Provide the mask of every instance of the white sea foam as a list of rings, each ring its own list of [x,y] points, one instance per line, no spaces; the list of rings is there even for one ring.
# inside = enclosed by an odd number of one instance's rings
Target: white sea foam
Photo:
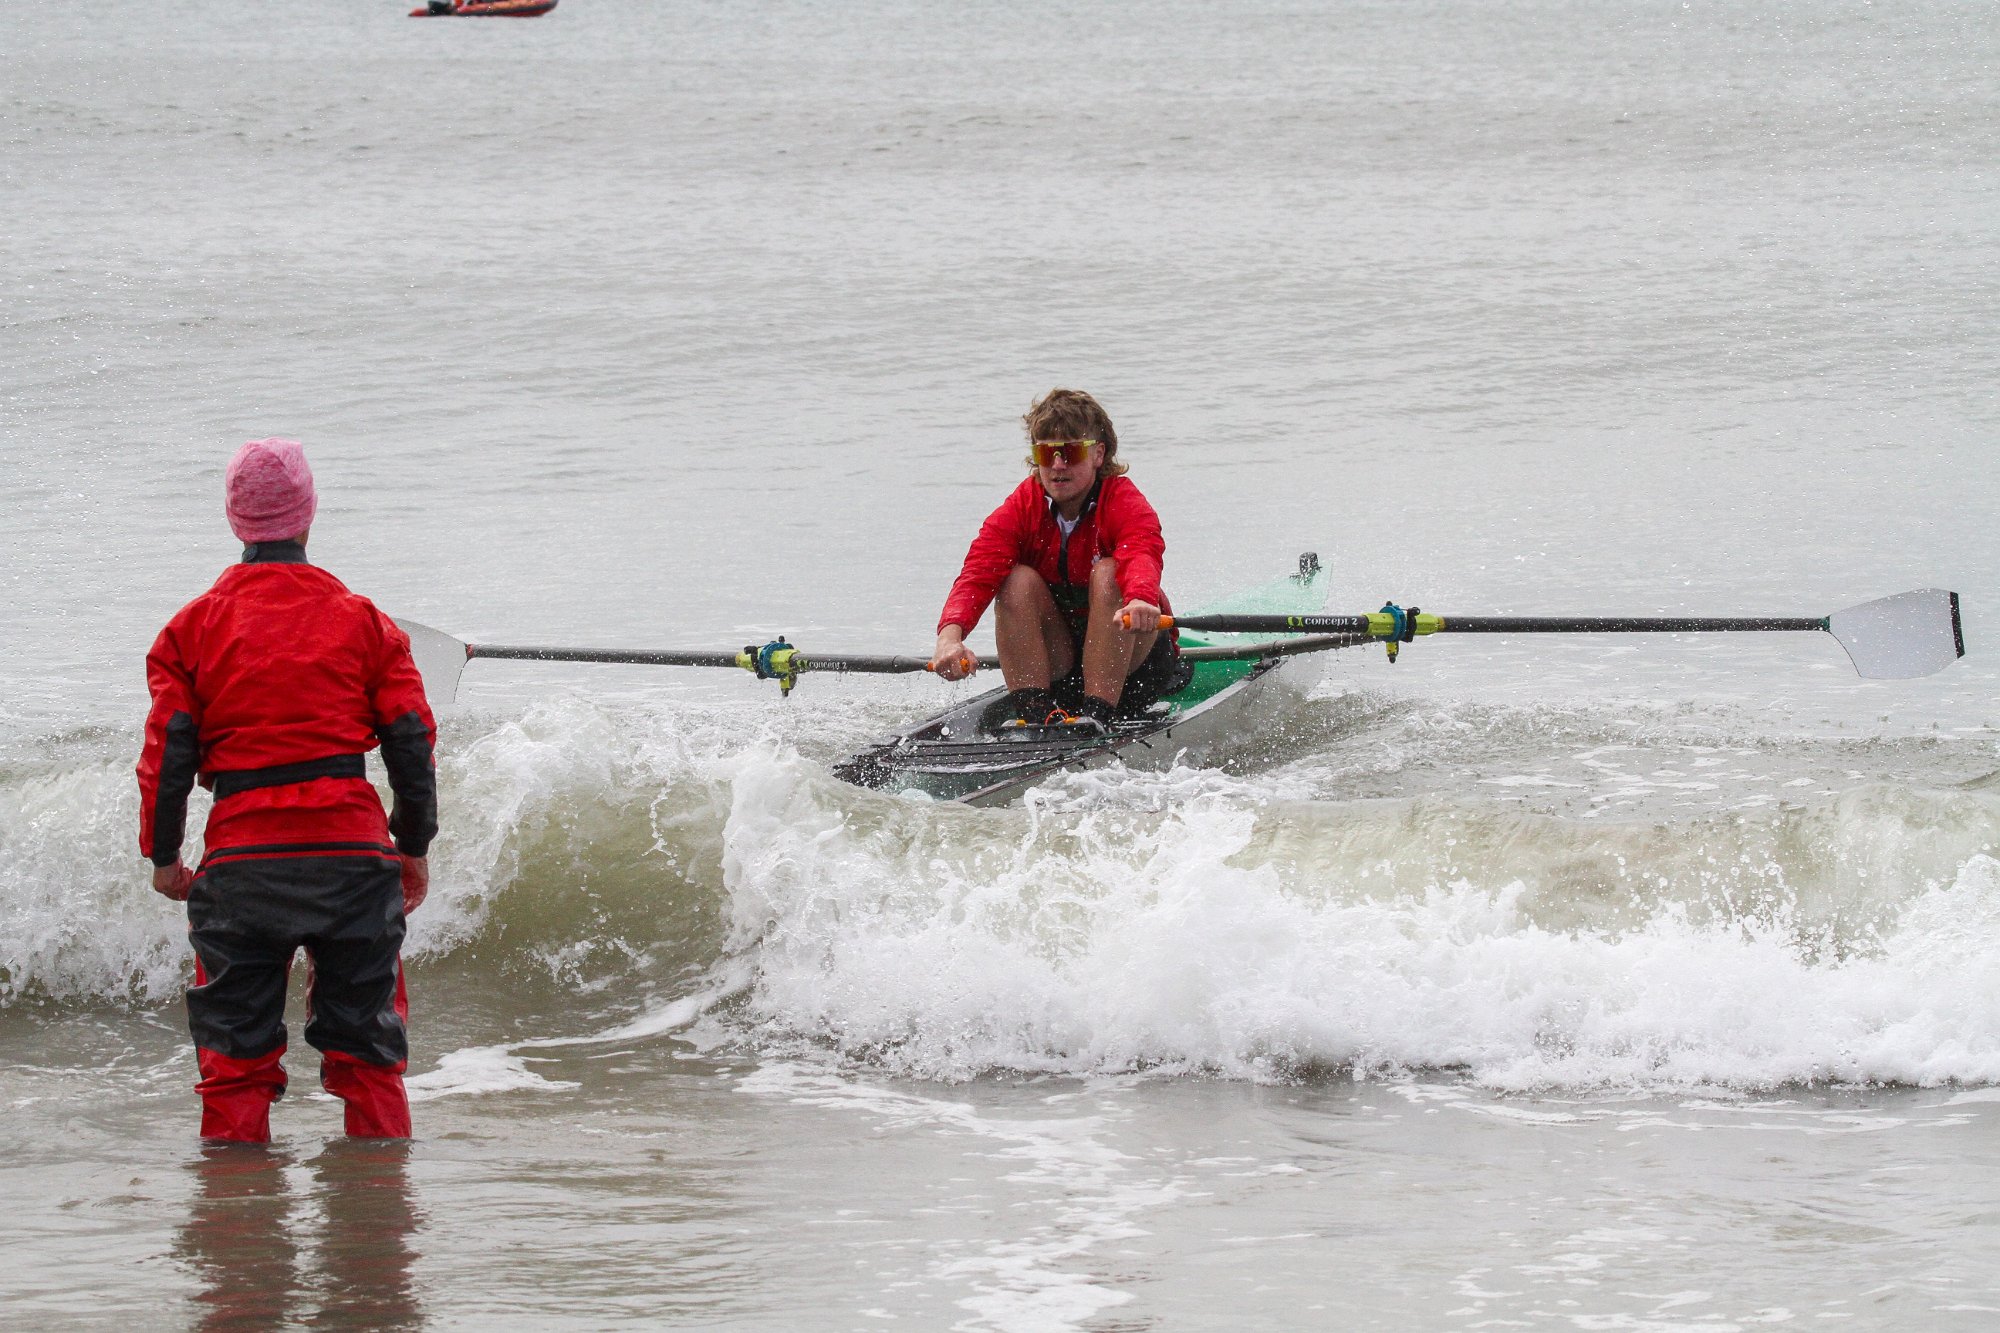
[[[476,936],[521,874],[525,845],[552,829],[562,833],[589,819],[592,808],[646,799],[651,791],[695,773],[699,762],[687,746],[685,718],[663,716],[660,709],[610,708],[570,694],[531,705],[517,716],[470,720],[442,749],[440,769],[441,799],[448,813],[433,851],[433,890],[423,910],[412,917],[409,948],[412,954],[447,953]],[[562,957],[545,959],[552,972],[564,972]],[[591,949],[602,941],[572,941]],[[589,842],[593,828],[574,841]]]
[[[54,998],[129,998],[148,1002],[174,993],[181,984],[187,954],[185,921],[180,910],[148,889],[149,866],[137,853],[138,795],[129,760],[80,764],[0,783],[0,1000],[11,1000],[31,988]]]
[[[1304,1067],[1351,1068],[1362,1074],[1450,1068],[1495,1088],[1769,1086],[1797,1082],[1987,1083],[2000,1079],[2000,861],[1973,854],[1947,882],[1880,883],[1898,902],[1889,928],[1834,941],[1802,935],[1786,912],[1695,911],[1670,893],[1617,928],[1550,928],[1524,907],[1539,885],[1465,875],[1377,897],[1359,880],[1300,883],[1251,850],[1261,823],[1288,817],[1285,808],[1246,803],[1224,790],[1139,816],[1122,810],[955,813],[923,839],[848,815],[843,804],[795,760],[751,755],[739,763],[724,850],[738,945],[759,968],[751,1006],[760,1017],[910,1075],[961,1079],[991,1068],[1083,1072],[1196,1067],[1248,1078],[1284,1077]]]
[[[563,1091],[578,1088],[578,1083],[543,1078],[528,1067],[529,1059],[503,1047],[474,1047],[450,1052],[441,1057],[435,1068],[406,1078],[405,1083],[412,1101],[427,1101],[448,1096],[527,1091]]]

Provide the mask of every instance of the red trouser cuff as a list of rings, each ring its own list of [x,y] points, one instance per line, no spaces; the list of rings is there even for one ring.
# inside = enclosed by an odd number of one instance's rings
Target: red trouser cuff
[[[321,1086],[345,1102],[345,1131],[350,1136],[372,1138],[410,1138],[412,1131],[410,1112],[402,1076],[405,1065],[386,1066],[372,1065],[340,1051],[325,1051],[321,1068]]]
[[[203,1102],[200,1135],[205,1139],[260,1143],[270,1141],[269,1108],[285,1091],[287,1077],[280,1063],[286,1048],[282,1045],[267,1053],[250,1059],[238,1059],[201,1047],[196,1051],[202,1078],[195,1087]]]

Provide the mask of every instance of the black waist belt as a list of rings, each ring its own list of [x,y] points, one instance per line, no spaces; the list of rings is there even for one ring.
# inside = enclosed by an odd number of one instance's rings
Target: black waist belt
[[[366,778],[365,756],[361,754],[346,754],[259,769],[226,771],[214,773],[213,793],[217,800],[254,789],[300,783],[322,778]]]

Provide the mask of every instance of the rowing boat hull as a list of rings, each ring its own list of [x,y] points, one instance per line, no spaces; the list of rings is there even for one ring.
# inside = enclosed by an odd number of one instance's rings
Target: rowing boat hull
[[[472,0],[472,3],[462,3],[450,9],[432,9],[427,6],[410,12],[409,17],[487,17],[530,18],[540,16],[554,9],[560,0]]]
[[[980,727],[988,708],[1006,695],[1005,689],[990,690],[889,738],[834,766],[834,775],[857,785],[976,805],[1002,805],[1056,773],[1119,763],[1134,769],[1163,769],[1182,757],[1193,763],[1211,763],[1254,726],[1258,700],[1270,690],[1292,659],[1275,657],[1246,661],[1197,661],[1189,684],[1140,717],[1120,720],[1108,736],[1074,736],[1069,728],[1021,727],[989,732]],[[1316,559],[1295,575],[1233,600],[1239,610],[1249,604],[1272,612],[1310,614],[1325,602]],[[1183,647],[1199,646],[1199,641],[1184,632]]]
[[[1079,740],[1056,734],[1057,728],[1019,728],[1017,736],[1004,737],[978,731],[978,722],[989,706],[1006,696],[1005,688],[990,691],[835,766],[835,775],[859,785],[978,805],[1003,805],[1056,772],[1094,768],[1117,762],[1136,769],[1165,768],[1181,755],[1198,764],[1215,757],[1216,744],[1238,738],[1250,723],[1251,705],[1291,659],[1271,659],[1253,663],[1249,672],[1197,703],[1121,724],[1108,736]]]

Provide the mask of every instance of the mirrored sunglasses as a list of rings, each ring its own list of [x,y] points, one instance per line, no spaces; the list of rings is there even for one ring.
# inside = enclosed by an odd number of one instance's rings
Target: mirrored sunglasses
[[[1037,467],[1052,466],[1059,456],[1073,466],[1086,462],[1090,452],[1099,442],[1095,438],[1070,441],[1033,441],[1030,447],[1031,457]]]

